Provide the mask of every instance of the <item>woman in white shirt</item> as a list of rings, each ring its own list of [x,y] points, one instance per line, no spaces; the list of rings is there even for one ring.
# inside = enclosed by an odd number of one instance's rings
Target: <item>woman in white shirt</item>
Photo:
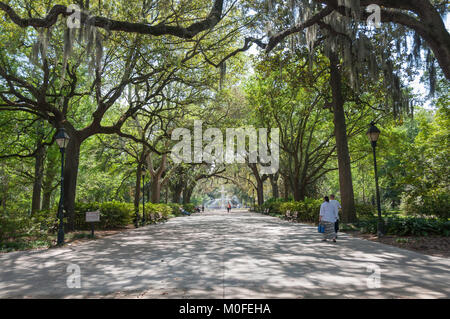
[[[319,221],[324,227],[325,228],[324,237],[321,241],[327,241],[327,239],[332,239],[334,243],[335,241],[336,243],[336,234],[334,225],[337,218],[336,210],[334,205],[330,202],[328,196],[324,197],[325,202],[321,204],[320,211]]]

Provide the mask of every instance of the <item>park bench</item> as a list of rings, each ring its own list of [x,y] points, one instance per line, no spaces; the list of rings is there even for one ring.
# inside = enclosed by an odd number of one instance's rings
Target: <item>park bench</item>
[[[158,213],[159,220],[162,221],[167,221],[168,219],[168,217],[163,215],[162,213]]]
[[[285,214],[286,219],[290,221],[295,221],[297,219],[298,213],[299,212],[292,212],[289,210],[287,210]]]
[[[290,220],[291,216],[291,214],[290,210],[287,210],[285,213],[285,219]]]
[[[168,220],[167,219],[162,213],[159,212],[156,214],[159,222],[164,221]]]
[[[165,218],[163,214],[159,212],[155,213],[153,213],[149,214],[149,220],[152,224],[155,223],[168,219],[166,218]]]

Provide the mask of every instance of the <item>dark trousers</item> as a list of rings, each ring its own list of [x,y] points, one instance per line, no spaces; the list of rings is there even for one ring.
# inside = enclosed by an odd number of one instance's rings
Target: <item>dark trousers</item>
[[[335,231],[337,234],[339,230],[339,220],[336,220],[335,225],[334,223]]]

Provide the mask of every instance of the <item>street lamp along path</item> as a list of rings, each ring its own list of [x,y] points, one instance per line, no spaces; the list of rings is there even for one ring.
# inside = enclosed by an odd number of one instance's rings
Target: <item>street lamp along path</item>
[[[378,181],[377,165],[376,158],[376,148],[377,142],[381,132],[375,125],[373,120],[370,124],[369,130],[367,131],[367,135],[371,143],[373,152],[374,166],[375,179],[376,193],[377,207],[378,215],[377,236],[380,237],[384,235],[384,222],[382,218],[381,213],[380,195]]]
[[[55,137],[57,143],[60,149],[61,150],[65,150],[69,142],[70,138],[68,134],[66,133],[64,128],[60,128],[57,133]]]
[[[57,143],[60,149],[61,155],[61,187],[60,185],[61,190],[59,203],[58,210],[59,226],[57,238],[57,245],[63,245],[64,243],[64,185],[64,160],[65,150],[68,144],[70,139],[69,135],[65,132],[64,128],[59,128],[57,133],[55,137]]]
[[[372,146],[376,146],[377,141],[381,132],[375,125],[374,121],[372,121],[368,130],[367,135],[372,144]]]

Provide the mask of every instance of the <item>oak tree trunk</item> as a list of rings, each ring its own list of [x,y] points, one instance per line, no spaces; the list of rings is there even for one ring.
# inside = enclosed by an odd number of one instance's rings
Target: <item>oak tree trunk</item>
[[[172,195],[172,201],[175,203],[180,203],[181,201],[181,194],[183,190],[183,187],[181,186],[177,186],[172,189],[173,194]]]
[[[138,164],[138,166],[136,170],[135,189],[134,196],[134,209],[136,218],[139,219],[139,212],[141,193],[141,187],[142,169],[142,165],[140,164]]]
[[[344,99],[342,93],[342,85],[341,72],[339,68],[339,59],[336,53],[332,53],[330,56],[330,64],[331,68],[330,79],[330,83],[332,91],[333,100],[334,130],[338,160],[339,176],[340,190],[342,205],[342,222],[356,222],[356,211],[354,201],[354,195],[352,181],[351,164],[348,145],[344,107]]]
[[[56,188],[54,185],[58,171],[59,164],[58,159],[58,153],[47,150],[45,174],[43,182],[42,199],[42,210],[50,210],[51,200],[53,192]]]
[[[43,185],[43,173],[44,169],[45,149],[45,145],[44,147],[40,141],[37,144],[37,152],[35,156],[34,180],[33,184],[32,199],[32,205],[31,209],[32,213],[39,211],[41,208],[41,196]]]
[[[283,181],[284,191],[283,196],[286,201],[288,200],[290,192],[290,188],[289,181],[287,177],[283,176]]]
[[[6,207],[8,195],[9,180],[9,176],[6,171],[5,168],[5,164],[3,163],[1,164],[0,177],[2,181],[0,185],[1,192],[0,195],[0,203],[4,213],[6,212]]]
[[[279,194],[278,179],[279,175],[277,174],[273,174],[269,176],[270,181],[272,189],[272,195],[275,199],[279,198]]]
[[[161,190],[161,184],[160,177],[158,176],[153,176],[150,184],[151,192],[151,202],[154,203],[158,203],[160,202]]]
[[[260,179],[258,179],[257,182],[257,196],[258,206],[260,206],[264,204],[264,192],[263,181]]]
[[[64,180],[64,208],[66,212],[67,220],[68,221],[67,228],[68,231],[73,231],[75,227],[75,206],[76,192],[79,163],[80,147],[82,142],[78,135],[79,134],[73,134],[70,138],[69,143],[67,147],[65,157]]]
[[[191,198],[193,191],[194,188],[192,187],[186,187],[183,191],[183,204],[189,204],[191,200]]]

